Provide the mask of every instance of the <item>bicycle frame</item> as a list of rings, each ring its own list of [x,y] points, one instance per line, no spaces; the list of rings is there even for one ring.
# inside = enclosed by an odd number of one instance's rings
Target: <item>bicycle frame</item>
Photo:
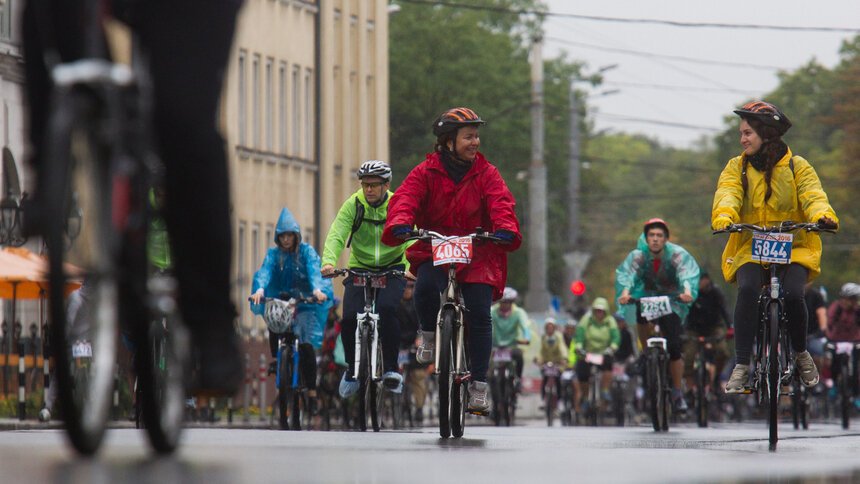
[[[375,310],[376,296],[377,288],[368,283],[367,279],[371,279],[371,276],[356,276],[364,279],[364,294],[365,304],[363,312],[357,314],[357,321],[355,333],[355,342],[354,369],[353,378],[357,380],[359,377],[359,370],[361,354],[361,340],[360,336],[362,328],[369,326],[371,338],[371,355],[376,355],[378,350],[378,330],[379,316]],[[378,359],[374,357],[370,359],[370,371],[375,381],[377,379],[378,371]]]

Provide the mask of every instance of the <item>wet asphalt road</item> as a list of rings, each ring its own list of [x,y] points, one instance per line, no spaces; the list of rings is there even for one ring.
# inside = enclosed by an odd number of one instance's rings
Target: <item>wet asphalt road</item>
[[[0,432],[0,482],[79,483],[208,483],[329,482],[333,483],[434,482],[471,483],[576,482],[662,483],[669,482],[860,482],[860,431],[844,431],[836,425],[816,424],[806,431],[797,431],[783,425],[777,452],[767,451],[767,431],[763,423],[719,424],[703,429],[688,425],[676,425],[667,433],[655,433],[647,427],[558,427],[548,428],[537,420],[509,428],[470,425],[462,439],[440,439],[435,428],[377,432],[293,432],[263,429],[187,428],[180,451],[171,457],[154,457],[141,431],[127,428],[110,430],[100,453],[92,459],[78,458],[69,447],[61,430],[45,429]]]

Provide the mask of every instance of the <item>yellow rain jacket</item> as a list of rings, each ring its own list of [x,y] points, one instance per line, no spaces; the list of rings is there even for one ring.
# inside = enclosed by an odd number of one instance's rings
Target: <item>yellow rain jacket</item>
[[[771,181],[772,193],[768,202],[763,201],[767,189],[764,174],[747,164],[748,187],[745,194],[742,184],[743,155],[731,159],[720,175],[712,209],[712,223],[723,214],[730,216],[733,223],[748,223],[766,226],[773,226],[787,220],[798,222],[814,222],[825,216],[838,220],[816,173],[808,161],[798,156],[793,157],[794,169],[792,173],[790,161],[793,155],[790,149],[774,168]],[[809,281],[820,275],[820,262],[822,247],[819,235],[815,232],[797,231],[794,235],[790,262],[800,264],[809,270]],[[751,262],[752,236],[750,232],[731,233],[722,256],[722,271],[727,282],[736,283],[736,270],[746,263]]]

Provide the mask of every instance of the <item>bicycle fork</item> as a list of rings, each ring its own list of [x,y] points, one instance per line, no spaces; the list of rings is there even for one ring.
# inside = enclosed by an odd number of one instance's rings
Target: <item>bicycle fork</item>
[[[362,348],[360,334],[362,325],[369,325],[371,332],[371,349],[369,361],[370,367],[370,374],[374,379],[377,374],[377,364],[378,330],[379,315],[374,312],[366,311],[362,313],[358,313],[357,318],[358,324],[356,325],[355,338],[354,371],[353,378],[358,381],[359,375],[359,368]],[[438,363],[438,352],[437,354],[437,365]],[[438,335],[437,337],[437,345],[438,343]]]

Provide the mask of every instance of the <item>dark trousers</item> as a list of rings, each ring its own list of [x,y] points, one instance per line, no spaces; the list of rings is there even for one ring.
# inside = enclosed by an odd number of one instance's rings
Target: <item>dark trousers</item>
[[[376,306],[376,312],[379,316],[378,331],[380,341],[382,345],[383,372],[398,371],[397,357],[399,352],[400,332],[400,323],[397,312],[405,287],[404,279],[388,278],[385,288],[377,289]],[[364,311],[364,287],[355,287],[351,276],[344,279],[343,313],[341,325],[342,329],[341,335],[347,364],[353,370],[355,354],[355,334],[357,323],[357,314]],[[369,278],[366,284],[371,284]]]
[[[474,381],[486,382],[492,345],[492,325],[490,313],[493,292],[493,288],[490,284],[476,283],[461,283],[460,285],[466,309],[465,319],[471,375]],[[418,267],[418,274],[413,297],[420,325],[423,331],[436,331],[437,317],[440,305],[440,295],[447,285],[447,266],[433,266],[432,262],[427,262]]]
[[[147,0],[139,3],[133,26],[140,36],[143,48],[149,53],[154,94],[154,123],[157,148],[166,169],[167,200],[165,214],[175,258],[175,272],[179,285],[182,315],[194,334],[205,340],[224,338],[232,331],[235,309],[230,298],[231,228],[230,224],[228,170],[223,140],[217,130],[217,112],[224,72],[229,56],[239,2],[226,0]],[[47,121],[50,81],[43,59],[44,47],[41,29],[52,29],[63,62],[81,57],[80,5],[72,0],[47,0],[47,20],[37,14],[36,2],[29,2],[25,9],[23,30],[30,117],[30,136],[35,152],[33,163],[37,173],[37,185],[41,184],[41,147]]]
[[[756,263],[747,263],[740,267],[736,273],[738,293],[734,316],[736,360],[738,364],[749,365],[751,352],[759,321],[759,298],[764,284],[769,284],[769,271]],[[782,284],[792,349],[796,352],[806,351],[807,320],[808,316],[804,299],[804,288],[808,275],[808,270],[799,264],[793,263],[786,266],[782,265],[777,268],[777,274]]]

